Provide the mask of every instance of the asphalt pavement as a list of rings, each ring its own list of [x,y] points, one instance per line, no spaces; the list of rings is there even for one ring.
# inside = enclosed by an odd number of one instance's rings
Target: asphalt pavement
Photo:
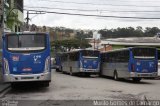
[[[57,72],[52,71],[52,83],[51,81],[49,88],[37,87],[33,85],[27,85],[21,89],[10,89],[1,99],[17,103],[18,100],[18,106],[24,105],[22,106],[31,106],[31,104],[34,104],[34,106],[52,106],[59,105],[57,106],[66,105],[71,106],[75,105],[79,106],[81,103],[81,106],[84,105],[94,105],[94,101],[97,100],[103,100],[118,101],[116,100],[125,101],[143,101],[156,100],[160,100],[160,81],[158,80],[143,79],[140,83],[133,83],[132,81],[128,80],[115,81],[111,78],[101,78],[97,76],[87,77],[69,76],[71,75],[64,74]]]

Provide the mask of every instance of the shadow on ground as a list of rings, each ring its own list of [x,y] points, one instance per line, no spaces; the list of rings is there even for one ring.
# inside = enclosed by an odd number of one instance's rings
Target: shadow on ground
[[[50,87],[45,87],[39,83],[17,83],[19,84],[14,84],[16,85],[10,87],[12,88],[10,92],[10,93],[14,93],[17,92],[21,93],[25,92],[23,93],[36,92],[47,92],[49,88]]]
[[[153,83],[147,82],[146,78],[145,80],[143,79],[139,82],[134,82],[133,80],[129,79],[120,79],[116,82],[128,83],[133,84],[155,84]],[[113,77],[105,76],[100,76],[103,78],[110,80],[114,80]],[[149,79],[152,80],[154,79]]]

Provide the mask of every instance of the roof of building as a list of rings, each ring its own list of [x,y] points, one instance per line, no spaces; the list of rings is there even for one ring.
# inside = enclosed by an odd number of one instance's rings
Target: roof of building
[[[122,38],[108,39],[102,40],[101,44],[103,45],[103,44],[118,45],[133,46],[159,46],[160,48],[160,38],[158,37],[133,37],[131,38]]]

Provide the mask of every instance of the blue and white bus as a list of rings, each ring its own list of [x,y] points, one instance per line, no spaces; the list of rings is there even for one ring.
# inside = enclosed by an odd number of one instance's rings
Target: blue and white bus
[[[61,53],[57,53],[55,57],[55,63],[54,68],[55,68],[57,72],[62,71],[61,67],[62,69],[61,60]]]
[[[50,56],[50,46],[49,35],[45,33],[41,33],[25,32],[20,32],[18,33],[8,33],[4,34],[3,39],[3,57],[2,55],[3,61],[3,74],[4,82],[10,82],[12,86],[14,86],[19,82],[37,82],[45,86],[49,86],[49,82],[51,81],[51,75]]]
[[[62,72],[65,73],[70,73],[70,75],[77,74],[75,73],[79,74],[82,73],[88,76],[90,76],[90,74],[98,74],[100,69],[100,52],[96,50],[76,50],[78,51],[74,51],[63,53],[61,56]]]
[[[158,58],[157,50],[156,48],[142,47],[131,47],[133,48],[128,48],[117,50],[110,51],[102,53],[101,54],[102,61],[100,75],[114,77],[115,80],[118,80],[119,78],[134,79],[132,80],[138,82],[143,78],[153,78],[157,77]]]

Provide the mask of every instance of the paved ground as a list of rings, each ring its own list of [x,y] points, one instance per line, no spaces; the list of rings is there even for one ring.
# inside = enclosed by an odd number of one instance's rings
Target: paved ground
[[[114,81],[113,79],[94,77],[89,78],[84,77],[80,77],[72,76],[55,72],[52,73],[52,81],[49,88],[38,88],[33,86],[35,85],[28,85],[22,89],[12,89],[2,98],[0,99],[7,100],[105,100],[142,100],[147,99],[160,100],[160,80],[143,80],[139,83],[134,83],[130,81]]]

